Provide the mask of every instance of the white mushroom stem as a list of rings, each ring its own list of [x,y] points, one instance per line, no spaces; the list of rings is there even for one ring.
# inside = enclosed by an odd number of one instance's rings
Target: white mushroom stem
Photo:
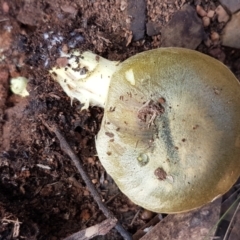
[[[82,109],[87,109],[89,105],[93,106],[97,106],[104,107],[108,93],[110,83],[113,73],[117,70],[119,62],[113,61],[108,60],[97,55],[89,51],[82,53],[75,51],[68,55],[62,56],[67,58],[67,62],[64,67],[54,67],[50,72],[55,80],[59,83],[68,96],[71,98],[71,103],[75,98],[83,105]]]

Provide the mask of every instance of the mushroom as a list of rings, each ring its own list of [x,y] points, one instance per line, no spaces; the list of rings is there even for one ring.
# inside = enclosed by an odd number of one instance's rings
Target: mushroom
[[[105,110],[100,130],[96,139],[96,146],[99,158],[107,173],[111,175],[121,191],[135,203],[150,211],[165,213],[175,213],[182,212],[197,208],[213,200],[228,191],[238,178],[240,174],[240,85],[238,81],[228,68],[218,61],[197,51],[178,48],[160,48],[140,53],[120,63],[107,60],[89,52],[80,53],[76,51],[67,56],[68,64],[62,68],[52,68],[51,73],[55,80],[59,82],[65,91],[72,100],[76,98],[83,104],[83,108],[88,108],[89,104],[104,107]]]
[[[10,88],[13,93],[19,95],[23,97],[27,97],[29,94],[27,90],[27,84],[28,80],[24,77],[18,76],[20,77],[13,78],[10,80],[11,84]]]

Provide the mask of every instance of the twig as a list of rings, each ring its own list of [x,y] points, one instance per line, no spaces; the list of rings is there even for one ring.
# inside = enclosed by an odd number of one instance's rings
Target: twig
[[[87,240],[91,239],[96,236],[100,235],[104,235],[107,233],[116,225],[117,219],[107,219],[102,222],[88,228],[75,233],[68,237],[63,240]]]
[[[113,219],[115,218],[113,214],[103,203],[100,195],[84,170],[80,160],[77,156],[73,151],[62,134],[60,132],[56,125],[53,124],[51,127],[42,119],[43,124],[49,129],[47,130],[54,132],[58,139],[59,140],[61,149],[69,156],[74,163],[80,174],[83,180],[86,184],[94,199],[98,205],[99,209],[103,212],[106,217],[109,218]],[[132,238],[130,234],[125,230],[119,222],[117,222],[115,228],[121,235],[125,240],[131,240]]]
[[[130,224],[131,227],[138,216],[141,210],[142,209],[139,209],[132,220]]]
[[[19,222],[18,217],[17,220],[12,220],[4,218],[2,220],[3,224],[5,222],[10,223],[14,223],[13,236],[13,238],[15,238],[19,236],[20,226],[20,224],[23,222]]]
[[[119,193],[118,193],[114,195],[108,199],[105,203],[106,205],[119,195]]]
[[[0,22],[8,21],[10,19],[6,18],[2,18],[4,19],[0,19]]]

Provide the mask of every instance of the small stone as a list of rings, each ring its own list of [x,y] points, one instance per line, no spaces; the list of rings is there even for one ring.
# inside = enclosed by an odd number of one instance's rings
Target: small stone
[[[231,19],[227,24],[223,30],[222,39],[222,45],[226,46],[240,49],[240,29],[239,25],[240,21],[240,12],[236,12],[238,13],[233,14]]]
[[[210,24],[210,18],[206,16],[205,15],[202,19],[204,28],[205,27],[208,27]]]
[[[77,13],[77,9],[74,7],[70,5],[65,4],[67,5],[62,5],[61,8],[63,12],[73,14],[75,16]]]
[[[220,0],[221,4],[227,8],[231,13],[234,13],[238,11],[239,9],[240,11],[240,1],[238,0]]]
[[[123,11],[127,8],[127,2],[124,0],[122,0],[120,4],[120,10]]]
[[[213,18],[215,14],[215,11],[211,10],[210,9],[207,13],[207,15],[209,18]]]
[[[28,1],[23,4],[25,5],[21,7],[19,13],[18,11],[17,20],[20,22],[26,25],[33,26],[39,26],[39,24],[41,24],[44,18],[44,13],[41,9],[40,7],[36,7],[36,4],[32,1]]]
[[[229,16],[224,8],[220,5],[216,8],[216,9],[215,11],[218,17],[218,22],[227,22],[229,20]]]
[[[98,180],[96,179],[92,179],[92,183],[94,184],[98,183]]]
[[[87,164],[94,165],[95,165],[95,162],[93,158],[92,157],[88,157],[87,162],[89,163]]]
[[[88,190],[84,190],[83,195],[85,196],[89,196],[90,194]]]
[[[146,220],[148,220],[152,218],[153,216],[153,212],[150,211],[145,209],[142,213],[141,215],[141,219]]]
[[[162,28],[162,47],[182,47],[192,49],[196,49],[197,47],[202,41],[205,37],[205,33],[204,28],[202,23],[202,19],[198,17],[196,12],[194,8],[193,8],[189,5],[184,5],[181,11],[176,12],[171,19],[168,24],[163,30]]]
[[[196,11],[199,16],[203,17],[207,15],[207,12],[199,5],[196,6]]]
[[[211,36],[212,43],[213,42],[218,42],[220,38],[219,34],[216,32],[212,32],[210,36]]]
[[[3,2],[2,7],[4,13],[8,13],[9,11],[9,6],[7,2]]]

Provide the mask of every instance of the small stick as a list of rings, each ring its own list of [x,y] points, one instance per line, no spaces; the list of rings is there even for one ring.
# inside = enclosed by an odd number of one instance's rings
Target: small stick
[[[3,224],[5,222],[10,223],[14,223],[14,227],[12,235],[13,235],[13,238],[17,238],[19,236],[20,226],[20,224],[23,222],[19,222],[17,217],[17,220],[12,220],[4,218],[2,220]]]
[[[108,199],[105,203],[106,205],[119,195],[119,193],[118,193],[114,195]]]
[[[54,132],[58,139],[59,140],[61,149],[69,156],[74,163],[80,174],[82,178],[86,184],[94,199],[98,205],[99,209],[103,212],[106,217],[109,218],[113,219],[115,218],[113,214],[103,203],[100,195],[84,170],[80,160],[77,156],[73,151],[62,134],[60,132],[56,125],[54,123],[51,127],[42,119],[43,124],[49,129],[47,130]],[[131,240],[132,238],[130,234],[125,230],[119,222],[117,222],[115,228],[125,240]]]
[[[131,227],[138,216],[141,210],[140,208],[136,213],[130,224]]]
[[[103,235],[104,235],[110,231],[115,225],[117,221],[117,219],[107,219],[100,223],[85,229],[75,233],[64,239],[65,240],[87,240],[91,239],[96,236]]]
[[[8,21],[10,19],[6,18],[2,18],[4,19],[0,19],[0,22]]]

